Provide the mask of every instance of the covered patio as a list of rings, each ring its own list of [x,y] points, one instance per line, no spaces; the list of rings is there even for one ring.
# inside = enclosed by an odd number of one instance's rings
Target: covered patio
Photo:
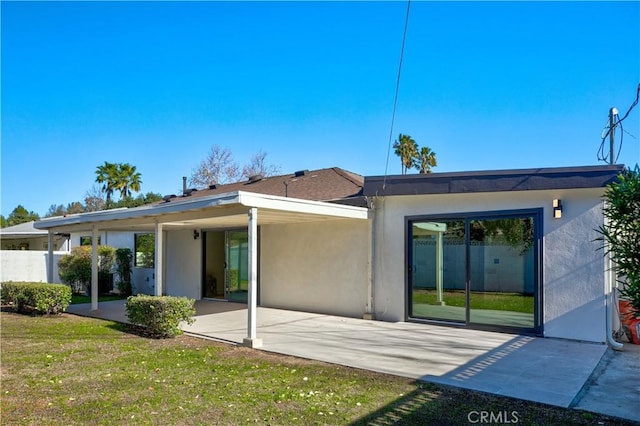
[[[605,345],[555,339],[541,338],[442,326],[401,322],[394,323],[258,307],[256,325],[258,334],[264,338],[262,350],[385,373],[564,407],[571,407],[580,399],[582,391],[607,349]],[[182,329],[188,334],[235,344],[244,344],[247,307],[243,304],[209,301],[197,301],[195,323]],[[91,311],[89,305],[70,305],[68,312],[125,322],[124,301],[103,302],[99,311]]]
[[[117,209],[60,217],[47,218],[36,223],[36,228],[47,230],[50,244],[55,233],[90,232],[92,237],[92,252],[91,311],[99,311],[98,294],[98,239],[100,231],[141,232],[153,233],[155,237],[154,294],[158,296],[166,294],[165,278],[176,269],[184,269],[184,262],[192,261],[189,257],[200,255],[197,249],[185,255],[183,248],[185,232],[182,233],[177,245],[172,246],[167,243],[167,236],[171,231],[187,231],[187,241],[191,238],[188,233],[193,232],[193,241],[202,229],[227,229],[240,228],[248,230],[248,281],[247,286],[248,302],[245,309],[246,321],[242,343],[250,347],[262,346],[262,339],[257,336],[258,273],[259,269],[258,252],[260,248],[258,237],[258,226],[264,227],[274,225],[342,222],[364,222],[366,229],[370,229],[368,222],[368,209],[360,207],[240,191],[210,196],[167,198],[163,203],[128,209]],[[53,252],[50,248],[49,254],[48,282],[53,281]],[[196,263],[196,267],[187,272],[201,280],[201,265]],[[179,292],[183,281],[175,279],[174,292]],[[370,312],[370,297],[368,297],[364,311]],[[371,281],[367,280],[369,288],[363,291],[370,295]],[[360,255],[365,258],[370,254],[365,250]],[[368,261],[362,266],[368,268]],[[271,235],[279,233],[271,230]]]

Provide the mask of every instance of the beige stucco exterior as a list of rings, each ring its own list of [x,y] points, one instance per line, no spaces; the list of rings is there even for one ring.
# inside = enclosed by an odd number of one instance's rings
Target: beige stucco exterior
[[[368,255],[370,234],[368,221],[340,220],[322,222],[263,226],[260,230],[260,273],[259,278],[260,302],[262,306],[355,317],[361,317],[365,313],[369,272],[369,259]]]

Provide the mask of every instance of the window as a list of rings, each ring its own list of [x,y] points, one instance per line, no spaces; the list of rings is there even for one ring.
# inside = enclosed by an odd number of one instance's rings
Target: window
[[[81,236],[80,239],[80,246],[91,246],[92,244],[92,236]],[[98,236],[98,245],[101,245],[101,236]]]
[[[134,266],[142,268],[154,268],[155,264],[155,235],[151,233],[146,233],[144,234],[135,234],[135,251]]]
[[[539,327],[539,283],[538,229],[540,213],[535,211],[482,214],[464,214],[440,217],[419,218],[408,222],[408,299],[409,317],[417,319],[424,319],[476,325],[484,327],[517,329],[525,331],[537,331]]]

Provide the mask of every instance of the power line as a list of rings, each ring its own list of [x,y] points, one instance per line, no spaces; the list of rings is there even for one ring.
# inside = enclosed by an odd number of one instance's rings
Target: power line
[[[407,30],[408,26],[410,7],[411,2],[408,0],[407,4],[402,42],[396,83],[391,122],[388,143],[388,151],[386,160],[384,176],[382,188],[384,190],[386,186],[386,180],[388,171],[388,167],[390,155],[391,145],[393,134],[399,89],[401,74]]]

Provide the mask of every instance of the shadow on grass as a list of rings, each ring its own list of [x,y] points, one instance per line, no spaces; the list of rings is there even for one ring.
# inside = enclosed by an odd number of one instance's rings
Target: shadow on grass
[[[416,382],[417,389],[400,397],[381,408],[351,423],[351,425],[439,425],[443,426],[471,424],[516,424],[535,425],[558,424],[588,425],[599,424],[634,425],[634,423],[619,419],[583,411],[568,409],[506,397],[502,397],[481,392],[466,390],[444,385]]]

